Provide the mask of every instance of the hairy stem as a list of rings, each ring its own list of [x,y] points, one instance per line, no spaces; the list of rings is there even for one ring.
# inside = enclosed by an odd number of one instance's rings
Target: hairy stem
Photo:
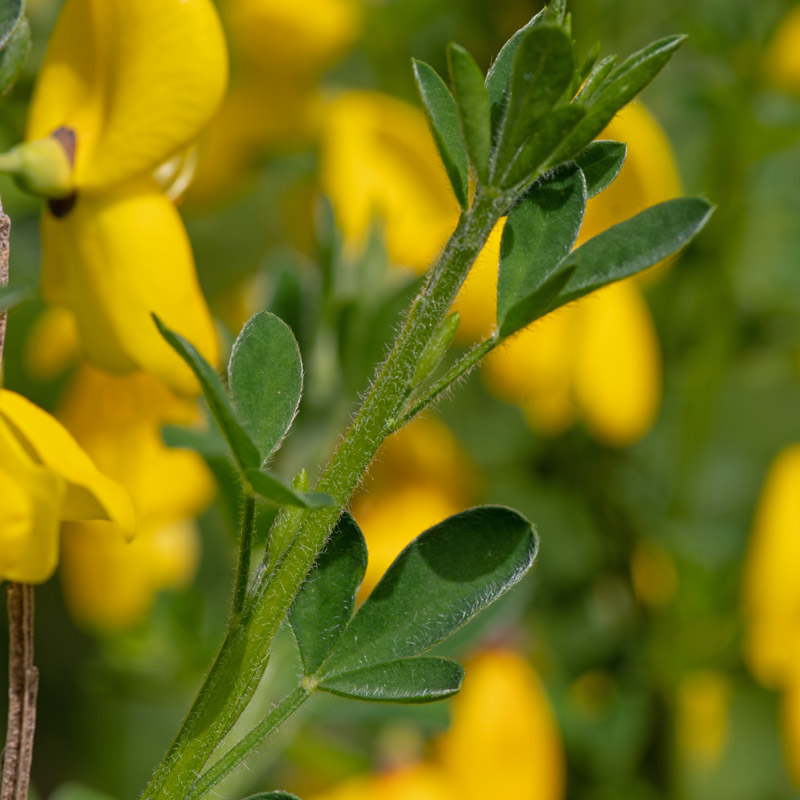
[[[431,270],[428,281],[411,306],[394,345],[353,422],[315,489],[334,495],[337,505],[308,512],[296,537],[274,568],[259,574],[248,597],[238,626],[229,632],[186,720],[144,793],[143,798],[183,798],[216,747],[247,706],[266,669],[269,646],[329,534],[353,494],[386,435],[390,433],[415,387],[412,380],[424,348],[440,326],[469,270],[502,212],[508,207],[510,198],[477,194],[471,210],[462,214],[456,229]]]
[[[239,555],[231,614],[231,626],[235,625],[241,617],[245,604],[250,576],[252,546],[255,517],[255,496],[250,492],[246,492],[241,516],[239,542]]]
[[[436,399],[456,381],[470,372],[480,361],[486,355],[498,344],[498,339],[490,338],[476,345],[460,359],[418,399],[413,401],[410,407],[406,409],[393,427],[394,432],[401,429],[432,402]]]
[[[283,700],[254,728],[198,778],[185,800],[197,800],[208,792],[232,771],[258,746],[278,729],[312,694],[305,686],[299,686]]]

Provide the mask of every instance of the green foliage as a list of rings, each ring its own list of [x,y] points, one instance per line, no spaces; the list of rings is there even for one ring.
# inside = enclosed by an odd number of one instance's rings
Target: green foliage
[[[442,361],[456,334],[460,323],[460,316],[459,312],[454,312],[445,319],[431,338],[420,358],[412,380],[412,384],[418,384],[430,375]]]
[[[15,29],[19,24],[23,17],[24,11],[24,0],[2,0],[0,3],[0,48],[4,47],[8,42],[12,35]]]
[[[489,506],[472,509],[450,517],[422,534],[403,550],[353,618],[326,658],[320,673],[320,680],[372,665],[418,655],[447,637],[519,581],[531,566],[535,557],[537,541],[533,527],[525,518],[510,509]]]
[[[641,92],[664,67],[685,38],[682,34],[661,39],[638,51],[610,70],[604,80],[597,82],[590,96],[584,95],[581,99],[587,106],[587,113],[584,119],[563,143],[554,159],[563,161],[576,155],[603,130],[617,112]]]
[[[300,492],[258,467],[275,446],[291,424],[299,399],[302,382],[302,367],[296,343],[288,327],[272,314],[261,312],[249,320],[236,343],[229,370],[232,383],[236,390],[234,406],[217,373],[190,342],[167,327],[155,316],[155,322],[164,338],[183,359],[196,376],[211,414],[225,438],[243,478],[257,495],[278,504],[314,509],[330,505],[335,501],[329,494]],[[260,451],[246,427],[250,429],[263,449]],[[265,363],[271,364],[275,369],[265,369]]]
[[[261,460],[258,450],[237,418],[228,395],[218,375],[193,345],[183,337],[166,327],[158,318],[154,317],[158,329],[167,342],[181,357],[190,368],[198,380],[208,407],[212,415],[229,444],[234,459],[242,472],[259,467]]]
[[[486,185],[489,180],[489,162],[491,150],[491,127],[489,98],[480,69],[472,57],[462,46],[450,43],[447,52],[450,74],[454,89],[461,127],[469,158],[480,181]]]
[[[704,227],[714,210],[713,205],[701,198],[680,198],[656,205],[596,236],[571,253],[562,263],[562,268],[574,266],[576,270],[558,297],[554,309],[613,282],[627,277],[656,264],[680,250]]]
[[[515,56],[510,82],[508,86],[509,98],[498,136],[496,163],[496,174],[501,185],[507,185],[506,172],[513,163],[518,151],[524,145],[543,119],[555,106],[565,93],[571,83],[575,67],[572,41],[562,25],[542,24],[534,27],[525,34],[520,43]]]
[[[528,324],[546,312],[553,299],[562,289],[566,280],[557,268],[573,247],[578,235],[585,211],[587,198],[587,187],[583,172],[573,163],[550,174],[547,179],[537,182],[510,212],[503,231],[498,280],[497,321],[500,337],[507,337]],[[555,278],[555,284],[547,282],[551,278]]]
[[[460,691],[464,676],[464,668],[458,663],[449,659],[427,656],[421,656],[374,664],[366,667],[322,678],[317,688],[332,694],[361,700],[400,703],[424,703],[445,699]]]
[[[296,795],[281,791],[272,791],[265,793],[261,793],[250,796],[244,800],[301,800]]]
[[[626,144],[619,142],[604,140],[597,140],[588,145],[576,158],[575,162],[580,168],[586,180],[588,198],[594,197],[608,187],[617,176],[625,161],[627,150]]]
[[[469,174],[468,161],[455,100],[443,80],[431,66],[421,61],[413,60],[413,70],[418,90],[435,142],[455,195],[462,209],[466,209],[469,203],[468,194]]]
[[[9,36],[0,47],[0,95],[6,94],[15,84],[22,70],[24,62],[31,45],[31,36],[29,23],[25,17],[21,16]]]
[[[367,563],[367,547],[362,532],[350,514],[345,512],[339,520],[322,552],[294,602],[289,614],[289,621],[297,641],[306,675],[312,675],[320,666],[338,639],[351,617],[357,592],[365,574]]]
[[[268,312],[259,312],[249,319],[234,343],[228,367],[229,383],[235,414],[259,451],[262,464],[270,457],[290,427],[299,406],[303,382],[303,369],[299,348],[291,330],[280,318]]]

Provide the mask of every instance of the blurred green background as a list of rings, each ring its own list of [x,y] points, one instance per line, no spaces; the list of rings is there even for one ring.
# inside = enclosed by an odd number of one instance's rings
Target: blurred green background
[[[800,190],[800,96],[765,79],[764,54],[779,23],[796,4],[787,0],[570,0],[579,53],[601,40],[603,53],[630,52],[661,36],[684,31],[690,38],[643,97],[673,144],[686,194],[702,193],[719,206],[706,231],[646,292],[663,355],[663,396],[657,422],[647,435],[627,449],[603,446],[578,425],[555,438],[534,434],[518,409],[493,398],[475,375],[439,406],[439,415],[455,433],[478,474],[474,501],[509,504],[537,522],[542,549],[532,578],[448,645],[448,652],[468,653],[492,643],[511,643],[533,661],[545,685],[562,734],[567,762],[567,798],[578,800],[715,800],[786,800],[800,796],[790,779],[781,741],[779,695],[757,684],[742,659],[741,579],[756,502],[771,459],[800,436]],[[203,556],[192,587],[159,596],[151,616],[130,631],[93,635],[68,617],[57,578],[37,590],[37,661],[41,676],[33,784],[43,798],[69,780],[119,798],[137,795],[176,729],[224,631],[232,574],[237,492],[223,458],[211,457],[220,497],[201,520]],[[278,464],[289,475],[297,465],[322,461],[368,375],[352,358],[341,365],[326,333],[342,336],[355,299],[335,295],[335,268],[326,263],[326,230],[318,200],[314,143],[283,141],[249,158],[246,177],[212,196],[187,199],[183,207],[202,282],[213,308],[235,336],[230,288],[246,277],[258,304],[270,306],[292,323],[307,361],[307,386],[299,422]],[[416,103],[409,62],[412,55],[445,70],[444,47],[451,39],[462,43],[485,68],[506,38],[540,8],[537,3],[512,0],[389,0],[364,3],[359,37],[319,78],[326,89],[373,88]],[[447,705],[398,709],[319,698],[228,790],[239,798],[251,787],[302,786],[310,792],[390,761],[398,740],[415,749],[447,725]],[[54,410],[69,374],[38,381],[25,366],[24,343],[43,306],[33,300],[10,313],[4,384]],[[0,150],[22,138],[26,104],[58,5],[40,0],[28,9],[35,39],[22,82],[1,102]],[[13,224],[13,275],[34,282],[39,265],[38,204],[2,178],[0,192]],[[294,678],[293,649],[288,636],[281,639],[263,691],[266,705]],[[689,741],[709,726],[720,731],[711,757],[698,760]],[[654,600],[636,586],[635,564],[668,585]],[[705,685],[718,702],[695,713],[688,691]],[[251,114],[279,116],[286,110],[265,105]],[[248,68],[234,56],[234,77]]]

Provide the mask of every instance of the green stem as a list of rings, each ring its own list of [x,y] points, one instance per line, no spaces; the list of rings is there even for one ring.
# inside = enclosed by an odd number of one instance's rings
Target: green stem
[[[484,357],[499,343],[498,339],[492,337],[476,345],[460,359],[435,383],[417,400],[405,411],[393,427],[393,431],[399,430],[452,385],[455,381],[469,373],[476,365]]]
[[[271,735],[311,696],[311,692],[305,686],[299,686],[270,712],[264,720],[255,727],[199,777],[184,800],[197,800],[206,794],[241,763],[247,755]]]
[[[391,352],[375,380],[361,408],[315,489],[335,496],[338,505],[308,512],[296,537],[274,569],[262,570],[255,580],[238,625],[230,631],[184,723],[142,797],[169,800],[185,796],[195,776],[200,773],[211,754],[247,706],[266,669],[269,646],[327,538],[383,441],[407,402],[413,387],[412,379],[425,346],[441,324],[469,270],[499,218],[511,202],[508,196],[487,197],[479,192],[470,211],[465,212],[432,269],[426,285],[411,306]]]
[[[246,490],[240,525],[239,556],[230,622],[232,628],[241,617],[245,604],[250,576],[251,557],[255,514],[255,498],[252,492]]]

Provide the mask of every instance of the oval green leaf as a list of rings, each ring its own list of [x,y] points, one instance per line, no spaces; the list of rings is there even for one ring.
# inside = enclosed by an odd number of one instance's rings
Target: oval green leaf
[[[484,76],[471,55],[461,46],[451,43],[447,49],[448,62],[464,139],[470,160],[481,183],[488,184],[489,163],[491,148],[491,129],[489,96],[484,83]]]
[[[624,163],[627,152],[627,147],[625,143],[608,140],[596,140],[591,143],[576,157],[575,161],[583,173],[586,179],[588,198],[594,197],[608,187],[618,175]]]
[[[0,48],[4,47],[21,20],[24,12],[24,0],[3,0],[0,3]]]
[[[681,249],[699,233],[708,221],[715,207],[705,199],[697,197],[675,199],[656,205],[594,237],[571,253],[564,261],[562,267],[574,267],[575,271],[554,304],[556,308],[611,283],[630,276],[656,264]]]
[[[318,685],[318,689],[340,696],[363,700],[396,703],[427,703],[447,698],[458,692],[463,682],[464,670],[460,664],[451,660],[437,657],[421,656],[376,664],[322,679]]]
[[[261,459],[256,447],[237,420],[227,393],[217,373],[189,341],[165,326],[157,316],[152,315],[160,332],[167,342],[181,357],[196,376],[211,414],[228,442],[234,458],[242,473],[259,466]]]
[[[557,272],[561,273],[559,266],[575,244],[585,212],[587,196],[586,182],[582,172],[575,164],[568,164],[548,175],[547,179],[537,182],[509,213],[502,235],[498,278],[497,321],[500,336],[504,338],[523,328],[546,311],[548,306],[564,286],[557,277],[555,285],[548,280]]]
[[[358,589],[363,580],[367,564],[367,546],[363,535],[356,522],[346,511],[339,520],[291,607],[288,619],[297,642],[306,675],[311,675],[318,669],[340,636],[351,617]]]
[[[278,446],[291,425],[299,405],[303,383],[303,368],[298,345],[291,330],[281,319],[270,312],[262,311],[249,318],[233,345],[228,371],[233,407],[237,418],[260,453],[261,463],[265,462]]]
[[[15,84],[22,70],[31,42],[30,26],[27,20],[23,15],[0,50],[0,95],[6,94]]]
[[[498,506],[486,506],[472,509],[452,516],[421,534],[398,556],[349,624],[321,668],[320,680],[375,664],[417,655],[432,647],[455,631],[520,580],[534,562],[537,548],[536,534],[530,522],[513,510]]]
[[[424,62],[413,60],[413,71],[418,90],[433,137],[457,200],[462,209],[468,208],[468,191],[469,171],[467,155],[455,100],[443,80],[431,66]]]

